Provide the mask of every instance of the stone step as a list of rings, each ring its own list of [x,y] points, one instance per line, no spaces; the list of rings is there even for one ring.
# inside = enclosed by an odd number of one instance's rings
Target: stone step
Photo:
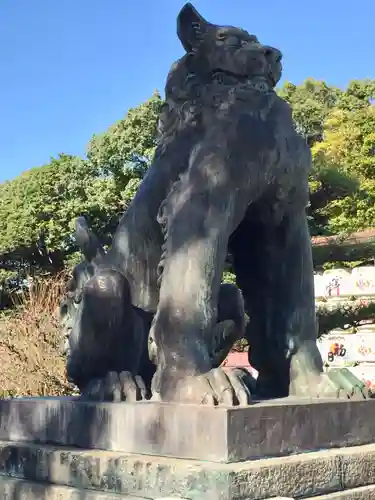
[[[13,478],[0,475],[0,498],[6,500],[105,500],[149,500],[145,498],[121,495],[95,491],[79,490],[70,487],[36,482]],[[375,485],[363,487],[316,497],[311,497],[304,500],[373,500],[375,497]],[[290,497],[273,497],[266,500],[295,500]],[[164,497],[156,500],[185,500],[178,497]],[[201,500],[205,500],[202,495]]]
[[[291,456],[225,464],[220,463],[120,453],[96,450],[85,450],[27,443],[0,442],[0,473],[21,479],[71,487],[83,490],[92,490],[153,499],[164,497],[176,497],[197,500],[257,500],[280,496],[295,499],[317,496],[375,484],[375,445],[367,445],[349,448],[342,448]]]
[[[345,491],[337,492],[329,494],[316,497],[311,497],[304,500],[375,500],[375,485],[366,486],[352,489],[350,489]],[[273,498],[272,500],[278,500]]]
[[[96,491],[84,491],[69,487],[50,484],[33,482],[4,476],[0,476],[0,499],[3,500],[144,500],[139,497],[132,497]]]

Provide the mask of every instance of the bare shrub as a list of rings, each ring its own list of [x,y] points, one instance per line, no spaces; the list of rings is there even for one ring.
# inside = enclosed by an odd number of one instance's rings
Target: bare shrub
[[[54,277],[32,279],[29,291],[14,297],[14,308],[0,315],[0,361],[1,365],[0,378],[0,397],[27,396],[67,395],[71,393],[73,388],[67,381],[65,377],[65,361],[59,352],[60,342],[57,314],[60,302],[63,295],[66,281],[66,275],[62,274]]]

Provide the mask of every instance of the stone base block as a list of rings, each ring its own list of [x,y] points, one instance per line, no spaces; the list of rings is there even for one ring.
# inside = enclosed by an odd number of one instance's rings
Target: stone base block
[[[0,488],[16,488],[13,498],[38,498],[32,491],[59,491],[57,487],[66,488],[60,499],[122,498],[157,499],[168,497],[195,500],[263,500],[278,497],[297,499],[317,498],[323,500],[375,499],[375,401],[300,400],[289,399],[255,403],[248,407],[231,408],[165,404],[150,402],[133,404],[115,403],[85,403],[73,398],[24,398],[0,401]],[[31,491],[30,495],[24,495],[22,491]]]
[[[266,402],[257,402],[247,407],[208,407],[196,405],[180,405],[151,402],[137,403],[85,403],[72,398],[21,398],[0,401],[0,440],[71,446],[87,449],[99,449],[129,453],[199,460],[221,463],[231,463],[260,458],[281,456],[345,446],[355,446],[372,443],[375,439],[375,400],[362,401],[314,400],[283,399]]]
[[[33,444],[2,442],[0,446],[0,474],[26,480],[75,488],[80,491],[95,491],[128,496],[144,497],[148,499],[157,499],[163,497],[175,497],[194,500],[262,500],[281,496],[296,499],[336,494],[338,499],[356,499],[357,489],[375,485],[375,445],[323,451],[291,456],[225,464],[212,462],[156,457],[92,450],[82,450]],[[334,500],[335,496],[323,496],[322,500]],[[368,488],[364,492],[374,491]]]
[[[95,491],[84,490],[78,490],[74,488],[49,484],[40,483],[7,477],[0,477],[0,498],[6,500],[73,500],[149,500],[141,497],[134,497]],[[317,497],[310,497],[305,500],[373,500],[375,497],[375,485],[373,485],[330,494]],[[290,497],[274,497],[266,500],[296,500]],[[178,497],[164,497],[156,500],[185,500]]]

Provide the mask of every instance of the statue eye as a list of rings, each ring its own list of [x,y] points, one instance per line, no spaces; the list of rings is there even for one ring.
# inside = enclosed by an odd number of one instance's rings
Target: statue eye
[[[235,36],[231,35],[233,36],[228,36],[226,39],[226,44],[232,46],[238,46],[242,44],[242,41],[236,36]]]
[[[228,35],[225,33],[218,33],[217,36],[217,40],[220,41],[225,41],[227,39]]]
[[[232,46],[238,46],[242,43],[241,42],[238,36],[232,35],[225,33],[219,33],[217,36],[217,40],[221,42],[225,42],[225,45]]]

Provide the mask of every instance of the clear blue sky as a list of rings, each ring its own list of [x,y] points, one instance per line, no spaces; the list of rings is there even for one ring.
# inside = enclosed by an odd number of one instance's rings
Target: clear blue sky
[[[183,54],[175,33],[175,18],[184,0],[0,0],[0,181],[14,177],[23,171],[47,162],[50,157],[62,152],[82,155],[92,134],[101,132],[122,116],[129,107],[135,106],[148,98],[155,89],[163,90],[165,77],[171,63]],[[284,78],[296,84],[310,76],[344,87],[350,79],[375,76],[374,0],[318,0],[312,1],[290,0],[195,0],[194,4],[208,20],[216,23],[238,25],[258,35],[262,42],[279,47],[284,55]]]

